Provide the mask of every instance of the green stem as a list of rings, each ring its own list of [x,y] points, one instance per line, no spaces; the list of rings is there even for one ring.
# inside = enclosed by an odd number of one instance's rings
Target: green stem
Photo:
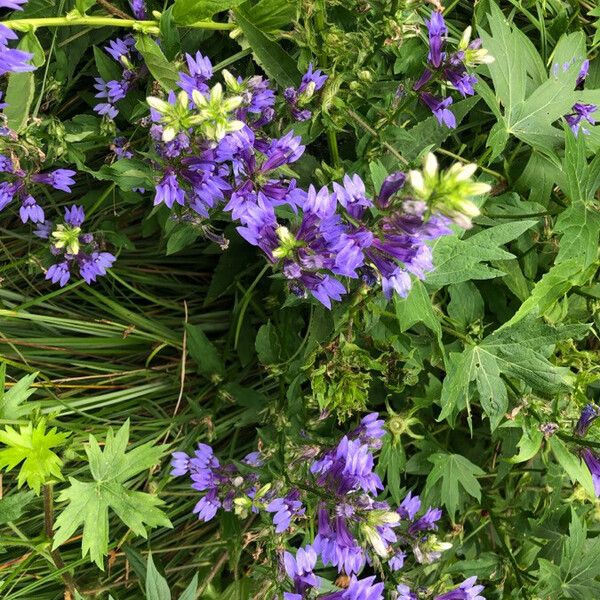
[[[23,31],[27,31],[31,28],[44,27],[65,27],[76,26],[99,27],[119,27],[132,29],[145,30],[158,27],[157,21],[128,19],[119,19],[111,17],[95,16],[78,16],[70,17],[31,18],[25,19],[17,19],[1,22],[7,28]],[[225,23],[210,21],[199,21],[183,26],[186,28],[192,28],[212,30],[230,30],[237,26],[233,23]]]

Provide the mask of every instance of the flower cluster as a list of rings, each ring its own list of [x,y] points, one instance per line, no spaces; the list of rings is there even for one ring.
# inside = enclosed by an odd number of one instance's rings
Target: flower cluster
[[[250,512],[271,514],[275,535],[295,532],[299,522],[311,519],[316,523],[316,534],[311,542],[294,553],[285,550],[280,556],[282,568],[288,579],[285,600],[299,600],[318,597],[324,600],[378,600],[383,598],[384,583],[376,581],[375,577],[360,577],[367,564],[396,573],[403,570],[410,553],[417,565],[434,563],[451,544],[440,542],[434,533],[442,514],[441,509],[430,507],[421,513],[421,499],[410,491],[396,510],[386,501],[378,498],[385,487],[376,472],[375,453],[382,447],[385,434],[384,423],[375,412],[363,418],[357,428],[342,437],[335,447],[315,451],[314,447],[297,448],[298,462],[312,456],[307,472],[294,471],[301,478],[294,482],[291,471],[286,478],[290,487],[286,491],[278,482],[261,485],[259,472],[264,463],[266,454],[250,453],[242,462],[257,469],[245,474],[234,464],[221,465],[209,445],[199,444],[193,458],[182,452],[173,453],[171,474],[177,476],[189,474],[193,488],[203,493],[194,510],[200,520],[209,521],[221,509],[245,516]],[[317,564],[335,569],[342,576],[349,577],[349,584],[345,589],[320,595],[321,579],[315,572]],[[483,587],[475,585],[475,578],[470,578],[457,589],[438,596],[437,600],[464,599],[475,600]],[[405,583],[396,590],[406,598],[418,598]],[[307,514],[307,506],[314,507],[314,514]]]
[[[585,437],[594,421],[600,416],[600,409],[593,404],[587,404],[582,410],[580,417],[574,429],[574,434],[579,437]],[[589,448],[583,448],[580,453],[581,458],[583,459],[591,474],[596,496],[600,497],[600,457]]]
[[[269,138],[261,128],[273,119],[275,96],[267,81],[257,76],[244,80],[224,71],[225,89],[221,83],[212,83],[213,73],[210,60],[198,52],[195,56],[186,55],[187,72],[179,73],[179,92],[171,92],[166,99],[150,96],[150,133],[155,145],[155,167],[162,175],[157,183],[154,204],[177,209],[182,218],[197,224],[209,237],[214,236],[203,222],[216,209],[223,210],[239,223],[237,230],[245,240],[261,249],[270,263],[282,274],[292,292],[301,297],[311,295],[328,308],[348,291],[346,280],[362,280],[371,286],[379,281],[388,299],[395,292],[405,297],[411,289],[411,274],[422,279],[433,267],[429,241],[450,233],[451,220],[465,227],[477,210],[467,197],[489,191],[489,186],[470,182],[475,166],[456,167],[445,173],[422,177],[423,186],[418,187],[415,172],[410,175],[413,191],[404,187],[407,177],[401,171],[388,176],[375,200],[368,196],[363,182],[358,175],[345,175],[342,182],[334,182],[332,191],[329,187],[301,189],[295,178],[289,177],[290,166],[302,156],[305,148],[300,137],[291,130],[279,138]],[[294,96],[294,106],[298,107],[325,83],[326,77],[311,65],[297,90],[286,90],[286,97]]]
[[[42,239],[50,239],[50,252],[55,257],[57,262],[48,268],[45,278],[62,287],[65,286],[77,269],[81,278],[89,284],[95,281],[98,276],[103,276],[112,265],[116,258],[110,253],[102,251],[91,233],[83,233],[81,227],[85,219],[85,213],[82,207],[74,205],[65,209],[64,222],[55,225],[50,221],[43,222],[34,233]]]
[[[17,40],[18,36],[10,29],[4,25],[0,23],[0,76],[12,72],[25,72],[35,70],[35,66],[29,63],[33,57],[31,53],[8,47],[9,42]],[[22,10],[22,6],[28,0],[0,0],[0,9],[18,10]]]
[[[3,175],[4,181],[0,182],[0,212],[14,200],[19,201],[21,205],[19,212],[22,222],[43,223],[45,219],[44,211],[30,191],[31,184],[39,184],[48,185],[55,189],[70,193],[74,180],[75,171],[67,169],[58,169],[53,171],[29,173],[19,167],[19,162],[8,156],[0,154],[0,171]]]
[[[464,32],[454,52],[443,51],[447,42],[448,30],[441,12],[435,10],[425,22],[428,31],[429,51],[427,60],[428,64],[418,81],[414,84],[413,89],[418,93],[421,100],[432,112],[439,122],[449,128],[456,128],[456,119],[449,107],[453,104],[453,96],[441,97],[431,92],[434,84],[444,83],[459,92],[462,97],[470,96],[475,94],[474,86],[477,82],[477,77],[469,70],[480,64],[488,64],[494,60],[483,47],[479,37],[470,42],[472,28],[468,27]]]
[[[312,118],[312,112],[308,107],[315,93],[321,89],[329,78],[319,70],[313,71],[313,66],[310,62],[307,72],[303,75],[300,86],[297,88],[289,87],[285,89],[284,94],[285,100],[289,107],[292,117],[298,121],[306,121]]]

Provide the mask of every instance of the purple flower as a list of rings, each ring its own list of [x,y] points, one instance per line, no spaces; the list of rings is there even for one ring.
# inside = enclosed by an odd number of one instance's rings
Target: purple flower
[[[67,261],[63,261],[50,266],[46,273],[45,280],[51,280],[54,284],[58,283],[60,287],[64,287],[69,280],[71,275],[70,270],[69,264]]]
[[[360,572],[364,566],[366,558],[363,550],[349,531],[345,518],[337,515],[333,526],[330,521],[327,512],[323,507],[318,510],[318,533],[312,546],[321,557],[322,562],[326,566],[330,564],[337,567],[339,572],[350,574]]]
[[[13,160],[8,157],[4,155],[0,154],[0,172],[7,173],[13,173],[14,171],[14,166],[12,161]]]
[[[37,203],[35,199],[29,194],[23,201],[19,212],[22,222],[25,223],[29,220],[34,223],[40,223],[44,221],[44,211]]]
[[[600,497],[600,460],[596,454],[589,449],[586,448],[581,451],[581,455],[589,470],[592,477],[595,493],[597,497]]]
[[[459,92],[463,97],[470,96],[475,94],[474,85],[478,82],[477,77],[468,73],[461,65],[461,68],[450,67],[445,70],[445,74],[447,79]]]
[[[21,6],[29,0],[0,0],[0,8],[8,9],[13,10],[23,10]]]
[[[54,171],[45,173],[37,173],[31,176],[31,180],[37,183],[41,183],[49,185],[55,189],[63,191],[67,193],[71,193],[71,186],[75,184],[73,177],[76,173],[75,171],[67,169],[58,169]]]
[[[134,156],[133,152],[127,149],[128,143],[127,139],[122,136],[114,138],[113,142],[111,145],[111,149],[117,158],[122,159],[129,159]]]
[[[581,66],[576,83],[576,87],[582,84],[585,80],[589,71],[590,63],[589,59],[585,59],[587,60],[584,60]]]
[[[90,254],[82,256],[79,262],[79,269],[81,277],[89,284],[95,281],[98,276],[102,276],[106,274],[108,268],[110,268],[116,259],[115,256],[108,252],[99,252],[95,251]]]
[[[15,72],[23,72],[35,70],[35,66],[28,63],[33,57],[32,53],[25,52],[18,49],[14,49],[8,48],[8,42],[13,41],[19,38],[12,30],[1,24],[0,25],[0,76],[6,73]],[[6,2],[11,0],[1,0]]]
[[[479,594],[485,587],[481,585],[475,585],[478,577],[474,576],[464,581],[459,587],[443,594],[436,596],[434,600],[485,600],[485,598]]]
[[[198,515],[199,520],[207,522],[214,518],[218,510],[223,505],[217,496],[217,489],[211,489],[205,496],[201,498],[194,508],[193,513]]]
[[[428,56],[429,62],[436,68],[440,67],[443,58],[442,49],[445,37],[448,31],[443,17],[440,12],[434,11],[431,15],[430,20],[424,20],[428,30],[430,48]]]
[[[362,443],[370,446],[371,448],[378,449],[382,447],[382,438],[386,435],[386,431],[384,428],[385,421],[379,418],[379,413],[371,413],[361,419],[360,425],[353,431],[349,435],[350,438],[358,438]]]
[[[109,55],[114,58],[117,62],[122,63],[130,60],[130,51],[135,47],[135,41],[133,36],[127,36],[122,39],[118,38],[110,41],[108,46],[103,47]]]
[[[321,89],[324,85],[328,78],[329,77],[320,70],[313,71],[313,64],[309,63],[307,71],[303,76],[298,90],[300,94],[309,91],[310,94]]]
[[[324,186],[317,192],[314,186],[311,184],[308,189],[308,193],[302,209],[307,213],[311,213],[321,218],[331,217],[336,212],[337,198],[336,194],[331,194],[326,186]]]
[[[13,200],[16,189],[15,185],[11,183],[4,181],[6,182],[0,182],[0,211],[2,210]]]
[[[212,64],[209,58],[204,56],[198,51],[194,57],[186,53],[185,57],[187,63],[189,75],[180,71],[178,84],[181,89],[187,92],[190,97],[195,89],[203,94],[209,93],[209,87],[205,84],[212,78],[213,72]]]
[[[354,219],[361,219],[366,209],[372,207],[373,203],[366,196],[365,186],[361,178],[356,174],[351,177],[346,174],[343,179],[343,186],[334,181],[333,186],[338,201]]]
[[[375,576],[371,576],[358,581],[355,576],[352,576],[350,583],[347,589],[324,595],[321,600],[383,600],[383,596],[384,584],[380,582],[375,584]]]
[[[454,102],[450,96],[442,100],[435,97],[431,94],[427,92],[422,92],[420,95],[421,100],[430,108],[433,114],[437,119],[440,124],[443,124],[452,129],[456,128],[456,119],[453,113],[447,108]]]
[[[403,584],[399,584],[396,589],[398,596],[397,600],[418,600],[417,596],[413,593],[407,585]]]
[[[386,208],[389,206],[389,202],[392,196],[404,186],[406,180],[406,176],[403,172],[399,171],[386,177],[383,183],[376,201],[377,205],[381,208]]]
[[[73,205],[69,208],[70,207],[65,208],[65,214],[64,218],[67,223],[73,227],[80,227],[85,219],[85,213],[83,207],[75,205]]]
[[[262,455],[260,451],[255,451],[246,455],[242,460],[243,463],[249,466],[256,467],[260,467],[264,465],[264,460],[262,459]]]
[[[190,457],[184,452],[172,452],[172,458],[171,463],[172,469],[170,473],[173,476],[180,476],[184,475],[188,473],[190,468]]]
[[[418,495],[413,496],[411,491],[409,491],[398,508],[397,511],[401,518],[404,519],[413,520],[421,507],[421,501]]]
[[[583,437],[586,435],[591,425],[594,421],[599,415],[597,407],[593,404],[589,403],[582,409],[580,417],[575,427],[574,432],[577,436]]]
[[[299,490],[293,488],[285,497],[272,500],[264,509],[268,512],[274,513],[273,522],[276,527],[276,533],[281,533],[290,527],[292,518],[303,515],[305,511],[299,498],[300,494]]]
[[[307,281],[307,288],[312,295],[327,308],[331,310],[331,300],[340,301],[342,297],[347,291],[343,284],[333,277],[325,275],[316,284],[313,282]]]
[[[565,119],[569,125],[575,136],[577,136],[580,130],[586,135],[590,133],[588,129],[581,124],[586,121],[593,126],[596,122],[595,118],[590,115],[597,111],[598,107],[593,104],[577,103],[573,105],[571,114],[565,116]]]
[[[163,202],[168,208],[172,208],[175,202],[183,206],[185,195],[184,191],[180,186],[176,176],[172,170],[168,170],[165,174],[156,188],[154,203],[155,206]]]
[[[53,223],[47,220],[45,222],[39,223],[37,227],[32,233],[41,239],[49,239],[53,228]]]
[[[394,571],[402,570],[406,556],[406,553],[400,550],[395,553],[388,561],[389,567]]]
[[[146,20],[147,16],[145,4],[144,0],[129,0],[130,7],[134,16],[137,20]]]
[[[437,530],[437,526],[436,524],[442,516],[442,511],[438,508],[434,508],[430,507],[422,517],[421,517],[408,528],[408,533],[414,536],[417,532],[422,531]]]
[[[311,588],[318,587],[318,579],[313,572],[317,559],[317,552],[308,544],[305,549],[301,548],[298,549],[295,557],[290,553],[286,551],[283,556],[284,567],[287,575],[294,583],[295,591],[301,595]]]

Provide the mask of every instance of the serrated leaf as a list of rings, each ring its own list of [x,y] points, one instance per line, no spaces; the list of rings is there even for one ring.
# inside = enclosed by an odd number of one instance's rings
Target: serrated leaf
[[[7,105],[3,111],[7,121],[8,127],[18,133],[25,127],[29,117],[29,113],[34,96],[35,91],[34,76],[32,72],[13,73],[8,74],[8,84],[4,100]]]
[[[24,426],[20,426],[18,431],[9,426],[0,432],[0,442],[7,447],[0,450],[0,468],[4,468],[8,471],[21,464],[17,482],[20,488],[25,483],[38,494],[42,485],[52,478],[61,480],[63,478],[61,472],[62,461],[52,449],[62,445],[70,433],[59,433],[55,427],[46,432],[44,423],[40,422],[34,429],[31,422]]]
[[[435,312],[429,295],[423,283],[419,280],[415,280],[407,298],[394,297],[394,301],[395,309],[401,332],[405,332],[416,324],[421,322],[434,333],[441,345],[442,330],[440,322]]]
[[[39,373],[37,372],[25,376],[19,380],[11,387],[4,391],[6,362],[0,365],[0,418],[10,420],[17,420],[23,416],[31,412],[36,403],[30,403],[24,407],[24,402],[35,392],[35,388],[30,387]]]
[[[136,36],[135,46],[142,56],[150,72],[163,89],[168,92],[176,89],[177,83],[179,76],[178,72],[174,65],[167,60],[161,49],[153,38],[148,35],[140,34]]]
[[[253,23],[251,13],[240,6],[234,10],[235,20],[239,26],[253,51],[256,60],[269,76],[283,88],[298,86],[301,77],[295,61],[283,48],[273,41]]]
[[[504,223],[487,229],[477,233],[464,240],[454,236],[445,236],[436,241],[432,246],[435,270],[427,276],[426,281],[427,285],[437,288],[450,284],[472,280],[489,279],[504,275],[503,272],[484,263],[495,260],[506,260],[515,258],[514,255],[503,249],[500,246],[518,237],[528,229],[536,225],[537,221],[527,220],[514,223]]]
[[[555,233],[561,234],[559,246],[559,252],[556,259],[557,264],[574,260],[579,262],[580,267],[584,269],[596,261],[598,254],[598,245],[600,234],[600,213],[594,208],[588,208],[584,202],[574,202],[558,216],[554,229]]]
[[[34,494],[31,490],[26,492],[20,492],[0,499],[0,523],[4,524],[11,521],[15,521],[20,518],[26,508],[34,498]]]
[[[234,8],[246,0],[175,0],[173,14],[175,21],[178,25],[188,25],[198,21],[209,19],[216,14]]]
[[[214,345],[207,337],[199,326],[187,324],[186,329],[188,337],[188,348],[191,356],[194,360],[200,373],[212,380],[216,377],[221,379],[225,374],[225,367],[222,358]]]
[[[171,523],[160,507],[164,503],[159,498],[147,493],[128,489],[129,479],[157,464],[165,448],[148,442],[126,453],[129,436],[129,420],[115,433],[109,429],[103,451],[94,436],[90,435],[86,452],[94,481],[86,482],[69,477],[70,487],[60,492],[58,502],[70,502],[55,521],[54,549],[58,547],[72,536],[79,527],[83,525],[82,556],[89,555],[100,569],[104,569],[103,558],[108,553],[109,531],[109,509],[138,536],[147,537],[147,528],[158,526],[171,527]]]
[[[171,593],[167,581],[157,570],[153,560],[151,552],[148,556],[145,586],[146,600],[171,600]]]
[[[433,463],[433,467],[427,478],[425,490],[428,495],[434,486],[441,480],[439,497],[448,510],[449,515],[453,521],[462,496],[464,492],[479,501],[481,497],[481,487],[475,476],[484,475],[484,471],[463,456],[457,454],[437,453],[429,457],[429,461]],[[465,491],[460,492],[460,488]]]
[[[553,436],[550,440],[550,447],[557,461],[565,471],[573,483],[580,483],[587,492],[593,497],[595,496],[594,486],[592,478],[589,470],[583,461],[568,450],[564,443],[557,436]]]

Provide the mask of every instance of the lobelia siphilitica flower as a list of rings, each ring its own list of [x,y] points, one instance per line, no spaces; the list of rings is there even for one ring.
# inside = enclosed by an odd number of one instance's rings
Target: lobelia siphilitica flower
[[[329,77],[320,70],[314,70],[313,64],[310,63],[306,72],[303,76],[300,84],[298,88],[289,87],[284,90],[284,97],[293,118],[297,121],[306,121],[311,119],[313,115],[311,110],[308,107],[313,99],[315,93],[322,89]]]
[[[587,434],[594,421],[600,416],[600,409],[595,405],[590,403],[585,405],[577,422],[574,429],[574,434],[579,437],[584,438]],[[580,452],[580,457],[582,458],[590,472],[592,479],[596,496],[600,497],[600,457],[589,448],[583,448]]]
[[[223,211],[239,224],[237,231],[246,241],[262,250],[267,260],[287,280],[290,291],[301,297],[312,296],[328,308],[346,294],[352,281],[363,282],[370,286],[380,283],[388,299],[395,292],[405,297],[411,289],[411,275],[422,279],[433,267],[429,241],[452,232],[449,226],[453,222],[467,228],[478,209],[468,198],[489,191],[489,185],[470,181],[476,166],[456,166],[446,172],[424,173],[419,181],[416,174],[393,173],[385,181],[377,197],[370,198],[358,174],[346,175],[330,187],[301,189],[295,178],[289,176],[290,166],[302,156],[305,146],[292,129],[280,137],[269,137],[263,128],[274,119],[275,95],[268,82],[258,75],[244,80],[223,70],[224,84],[213,82],[213,70],[210,60],[199,52],[194,56],[186,55],[187,72],[179,73],[179,91],[171,91],[166,98],[149,97],[150,117],[147,121],[155,152],[154,163],[160,174],[153,203],[176,211],[177,218],[196,224],[209,237],[225,248],[228,242],[213,231],[207,220],[217,211]],[[297,97],[310,96],[324,84],[327,77],[310,66],[298,89]],[[429,156],[426,165],[437,165],[434,156]]]
[[[31,53],[14,48],[10,48],[8,45],[19,38],[11,29],[0,23],[0,76],[13,72],[17,73],[22,72],[33,71],[36,67],[30,63],[33,57]],[[27,0],[0,0],[0,9],[17,10],[22,10],[22,5],[26,4]]]
[[[425,20],[428,34],[429,51],[427,59],[427,64],[423,73],[413,86],[413,90],[418,93],[420,99],[432,112],[440,124],[450,128],[456,128],[456,118],[450,107],[453,103],[453,98],[450,94],[443,98],[440,93],[448,86],[458,92],[463,98],[475,94],[474,86],[478,80],[472,71],[477,65],[493,63],[494,59],[483,47],[479,38],[470,41],[472,31],[472,27],[467,27],[453,52],[446,48],[448,44],[448,30],[442,13],[438,11],[433,11],[429,20]]]
[[[585,135],[589,135],[590,131],[587,125],[596,125],[596,119],[592,115],[599,109],[595,104],[576,102],[571,109],[572,112],[564,116],[565,120],[576,137],[577,137],[580,131]],[[576,88],[581,89],[585,82],[589,69],[590,63],[589,59],[585,59],[582,63],[576,79]],[[552,76],[556,78],[561,70],[564,72],[569,70],[573,65],[574,60],[560,65],[556,62],[552,67],[551,72]]]
[[[64,210],[64,222],[55,224],[49,221],[43,222],[34,233],[40,238],[50,240],[50,251],[56,262],[47,269],[45,278],[63,288],[78,272],[80,278],[89,284],[96,281],[97,277],[105,275],[116,259],[111,253],[101,250],[92,233],[84,233],[81,227],[85,219],[85,212],[81,206],[74,205]]]
[[[179,451],[173,454],[171,475],[189,475],[192,488],[203,494],[193,511],[202,522],[212,520],[219,510],[233,511],[244,519],[251,513],[263,515],[271,520],[277,549],[274,559],[280,572],[279,587],[287,600],[315,598],[330,600],[382,599],[386,582],[397,582],[410,576],[412,585],[416,568],[436,562],[451,545],[439,540],[435,533],[443,511],[432,507],[424,511],[419,497],[410,491],[396,509],[380,495],[385,487],[376,472],[376,453],[381,449],[386,431],[376,412],[363,417],[358,427],[342,437],[334,448],[321,448],[318,444],[294,447],[286,459],[290,467],[283,480],[272,479],[272,472],[268,467],[269,449],[247,455],[240,465],[220,463],[210,446],[200,443],[193,457]],[[474,586],[475,578],[471,578],[455,589],[436,597],[442,600],[455,598],[476,599],[483,586]],[[338,590],[324,589],[324,579],[315,572],[334,568],[340,579],[347,578],[345,586]],[[296,551],[280,549],[285,540],[297,540],[300,533],[305,541]],[[374,576],[364,576],[364,570],[371,567],[389,575],[379,582]],[[396,589],[407,598],[417,598],[405,580]]]

